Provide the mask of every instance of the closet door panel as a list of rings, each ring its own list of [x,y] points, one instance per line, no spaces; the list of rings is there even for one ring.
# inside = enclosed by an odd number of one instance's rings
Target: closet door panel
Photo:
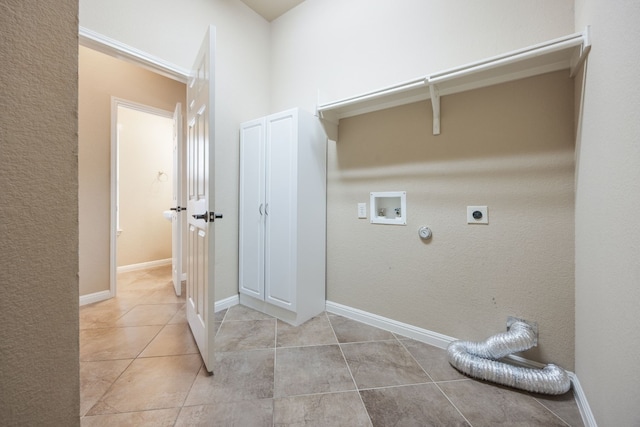
[[[240,158],[239,243],[239,291],[260,299],[264,299],[264,251],[265,233],[264,229],[265,215],[265,120],[262,119],[242,124],[240,138]]]
[[[296,238],[297,218],[296,213],[297,165],[297,115],[295,110],[270,116],[267,120],[266,159],[266,210],[265,283],[265,300],[273,304],[292,311],[296,309],[295,299],[296,293]]]

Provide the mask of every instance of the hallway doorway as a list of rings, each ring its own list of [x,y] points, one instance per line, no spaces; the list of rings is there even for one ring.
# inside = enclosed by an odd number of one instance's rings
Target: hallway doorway
[[[161,110],[148,106],[114,98],[112,110],[114,124],[112,148],[115,152],[112,168],[112,191],[115,191],[112,207],[115,211],[115,219],[112,223],[116,270],[119,273],[146,269],[171,264],[172,254],[172,222],[171,211],[174,173],[173,166],[173,130],[175,125],[172,112]]]

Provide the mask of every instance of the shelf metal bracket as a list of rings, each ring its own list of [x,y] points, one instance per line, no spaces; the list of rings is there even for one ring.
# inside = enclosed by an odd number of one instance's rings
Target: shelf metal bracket
[[[429,84],[430,96],[432,105],[433,115],[433,135],[440,135],[440,96],[437,88],[434,84]]]
[[[586,59],[591,49],[590,25],[589,27],[588,25],[582,33],[583,42],[578,55],[571,59],[570,78],[575,77],[579,71]]]

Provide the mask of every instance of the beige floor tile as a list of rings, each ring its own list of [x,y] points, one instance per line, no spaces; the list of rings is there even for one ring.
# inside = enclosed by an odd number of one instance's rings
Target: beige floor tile
[[[133,359],[123,359],[121,360],[116,360],[89,362],[80,362],[80,415],[85,415],[104,394],[131,363]]]
[[[527,393],[496,385],[473,380],[462,380],[458,381],[437,383],[439,387],[470,423],[475,427],[514,426],[525,426],[566,427],[565,423],[537,402],[532,396]]]
[[[367,427],[372,425],[361,399],[356,391],[335,393],[288,397],[274,400],[274,407],[273,422],[274,426],[301,426],[310,427],[315,426],[320,427],[324,426],[339,427]],[[399,424],[387,424],[391,425],[401,425]]]
[[[435,384],[420,384],[414,385],[365,390],[360,392],[374,426],[449,426],[470,426],[463,417],[441,392]]]
[[[137,357],[140,353],[157,334],[162,328],[162,326],[139,326],[135,327],[110,328],[98,329],[88,329],[80,331],[80,361],[90,361],[124,359],[129,359]]]
[[[178,310],[168,323],[171,324],[187,323],[186,312],[186,305],[182,304],[181,308]]]
[[[175,304],[185,303],[186,299],[186,293],[183,292],[181,296],[176,296],[175,291],[172,284],[170,283],[162,288],[154,290],[148,294],[145,298],[147,299],[146,302],[154,304],[162,304],[177,303]]]
[[[180,408],[172,408],[168,409],[154,410],[146,411],[92,416],[88,416],[81,419],[81,426],[84,427],[145,427],[170,427],[174,426],[175,421],[178,415]]]
[[[214,368],[214,375],[209,375],[203,367],[200,372],[190,391],[185,404],[189,406],[198,405],[205,405],[246,400],[268,399],[273,397],[275,351],[271,349],[266,350],[257,350],[238,352],[216,353]]]
[[[296,327],[290,325],[282,321],[278,321],[277,326],[277,347],[283,347],[317,345],[337,344],[337,340],[326,314],[322,314],[313,318],[301,325]]]
[[[90,411],[88,415],[142,411],[154,409],[175,408],[182,406],[202,364],[199,354],[163,357],[143,358],[135,359],[108,391]]]
[[[135,326],[158,325],[164,325],[172,319],[173,317],[183,306],[182,304],[143,304],[141,305],[137,305],[116,321],[116,326]]]
[[[329,315],[328,317],[334,330],[338,340],[341,343],[360,342],[384,340],[388,340],[395,339],[395,336],[390,332],[367,325],[341,316],[333,315]]]
[[[177,324],[167,324],[149,344],[139,356],[140,357],[167,356],[171,355],[198,354],[198,348],[188,324],[184,323]]]
[[[214,323],[219,332],[216,338],[217,350],[213,376],[206,374],[187,324],[185,314],[185,292],[177,298],[172,284],[170,265],[156,268],[118,274],[118,297],[80,308],[81,408],[83,426],[182,426],[186,425],[259,426],[321,426],[452,425],[465,425],[460,410],[475,427],[501,425],[584,427],[572,393],[561,396],[541,396],[468,379],[449,366],[445,351],[340,316],[323,314],[296,328],[247,307],[235,306],[215,314]],[[153,325],[118,327],[114,325],[141,324]],[[362,390],[357,392],[352,375]]]
[[[175,426],[177,427],[198,426],[207,427],[211,426],[264,427],[272,427],[273,411],[272,399],[262,399],[260,400],[242,401],[226,403],[217,403],[213,405],[187,406],[183,407],[177,420]]]
[[[215,313],[214,318],[216,322],[222,322],[224,319],[228,310],[229,309],[224,309]]]
[[[112,298],[107,300],[86,305],[79,307],[79,315],[80,329],[114,327],[118,319],[134,307],[138,303],[135,301],[116,298]]]
[[[572,391],[571,391],[562,395],[555,396],[551,395],[534,395],[536,400],[563,420],[572,427],[583,427],[584,425],[582,418]]]
[[[224,321],[237,321],[254,320],[273,319],[273,317],[250,308],[240,305],[236,305],[229,308],[225,316]]]
[[[240,321],[223,321],[216,335],[216,351],[222,352],[248,350],[270,348],[275,348],[276,319],[272,319]]]
[[[398,385],[404,385],[431,382],[431,380],[410,354],[396,339],[389,341],[376,341],[344,344],[340,345],[356,383],[359,389],[382,387]]]
[[[276,368],[275,373],[274,396],[277,397],[334,392],[340,391],[355,390],[355,385],[338,345],[280,348],[276,350]]]
[[[446,381],[460,379],[467,379],[467,377],[458,371],[449,364],[446,350],[417,341],[408,339],[402,339],[398,341],[407,349],[420,365],[434,381]]]

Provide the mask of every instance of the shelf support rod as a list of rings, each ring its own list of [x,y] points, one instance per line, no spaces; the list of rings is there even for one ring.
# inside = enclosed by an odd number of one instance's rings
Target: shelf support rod
[[[429,84],[430,96],[432,105],[433,115],[433,135],[440,135],[440,96],[437,88],[434,84]]]

